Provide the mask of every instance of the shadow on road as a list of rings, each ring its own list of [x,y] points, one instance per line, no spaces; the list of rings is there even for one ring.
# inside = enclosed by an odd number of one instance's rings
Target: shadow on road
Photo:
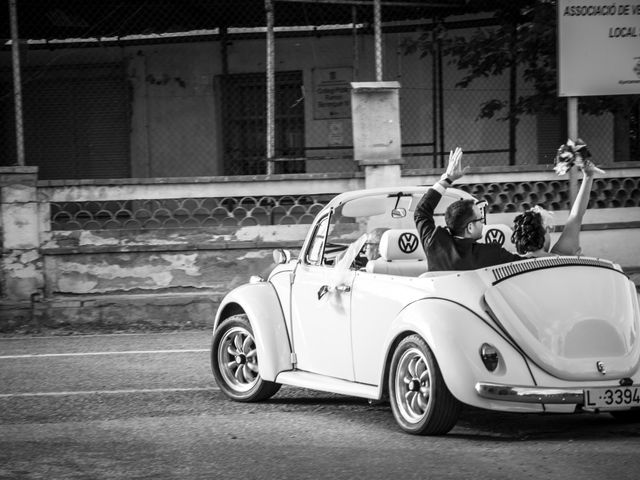
[[[464,406],[457,424],[447,437],[469,440],[485,441],[489,438],[493,441],[526,441],[559,440],[569,441],[573,439],[590,440],[601,440],[608,437],[640,437],[640,423],[625,423],[615,419],[606,413],[596,414],[587,413],[569,414],[531,414],[495,412]],[[370,404],[364,399],[298,389],[287,389],[266,403],[272,408],[283,409],[287,411],[310,411],[310,414],[329,414],[351,422],[361,422],[367,425],[374,423],[394,431],[398,429],[388,402]]]

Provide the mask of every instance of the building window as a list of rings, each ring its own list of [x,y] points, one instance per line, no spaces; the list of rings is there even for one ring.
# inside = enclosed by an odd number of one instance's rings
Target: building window
[[[253,74],[236,74],[220,76],[218,80],[221,94],[223,162],[225,175],[249,175],[266,173],[266,78],[263,72]],[[275,173],[303,173],[305,165],[304,158],[304,108],[302,71],[275,73],[275,156],[277,160],[275,164]],[[282,160],[290,157],[293,160]]]

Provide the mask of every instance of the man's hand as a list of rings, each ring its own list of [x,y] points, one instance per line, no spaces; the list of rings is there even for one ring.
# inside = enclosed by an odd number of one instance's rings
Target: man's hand
[[[456,147],[456,150],[450,151],[449,160],[446,172],[443,174],[442,178],[445,179],[446,178],[453,182],[457,180],[463,176],[466,171],[468,167],[463,168],[461,160],[463,153],[460,147]]]

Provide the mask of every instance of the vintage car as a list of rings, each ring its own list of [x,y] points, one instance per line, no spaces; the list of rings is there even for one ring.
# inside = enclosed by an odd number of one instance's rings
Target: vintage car
[[[456,425],[462,404],[496,411],[517,412],[607,412],[624,421],[640,421],[640,313],[636,287],[616,263],[597,258],[568,256],[536,258],[470,271],[430,272],[412,217],[426,186],[355,191],[338,195],[318,213],[296,259],[282,249],[273,253],[278,263],[265,280],[258,277],[228,293],[221,303],[214,322],[211,356],[213,373],[220,390],[232,400],[248,402],[266,399],[275,394],[282,384],[390,402],[397,423],[407,433],[427,435],[445,434]],[[460,198],[473,198],[462,190],[449,188],[436,210],[436,222],[442,222],[446,205]],[[370,231],[383,228],[378,258],[364,258]],[[509,244],[508,227],[485,225],[486,237]]]

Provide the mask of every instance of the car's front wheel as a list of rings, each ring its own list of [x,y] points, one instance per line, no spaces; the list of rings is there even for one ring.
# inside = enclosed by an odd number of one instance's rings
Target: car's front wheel
[[[395,418],[401,428],[408,433],[420,435],[442,435],[451,430],[458,420],[461,406],[457,399],[450,393],[445,383],[435,358],[425,341],[419,335],[410,335],[401,341],[394,352],[391,363],[389,379],[389,389],[391,406]]]
[[[259,373],[257,350],[252,328],[246,314],[239,314],[228,318],[220,324],[213,334],[211,357],[213,375],[221,391],[233,400],[247,402],[264,400],[274,395],[280,389],[280,384],[263,380]]]

